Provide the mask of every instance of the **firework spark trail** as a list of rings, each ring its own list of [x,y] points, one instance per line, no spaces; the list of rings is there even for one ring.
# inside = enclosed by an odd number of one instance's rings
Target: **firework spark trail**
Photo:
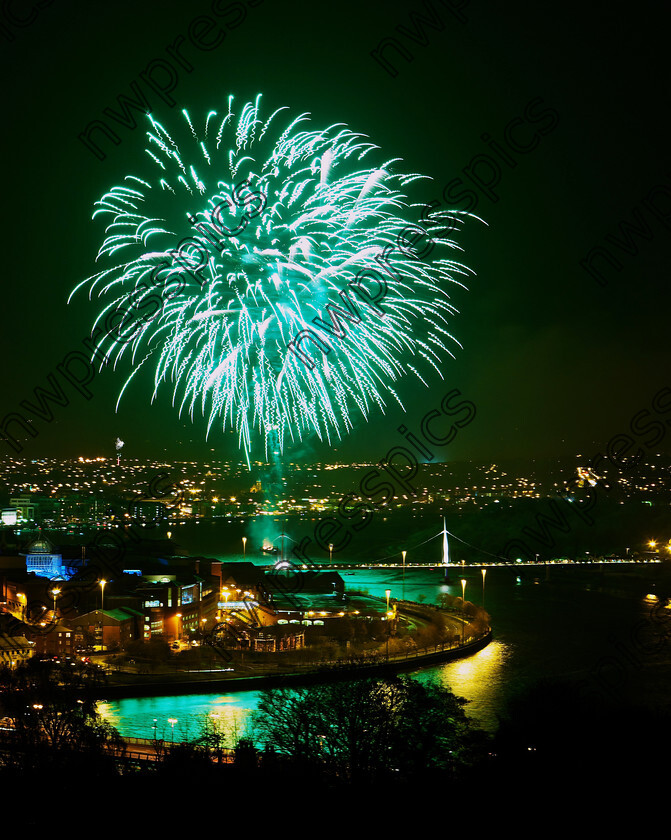
[[[198,407],[207,420],[207,434],[216,422],[236,430],[248,462],[257,439],[262,441],[267,459],[270,430],[275,431],[279,448],[312,434],[330,442],[352,429],[355,408],[366,420],[375,406],[384,411],[388,394],[401,402],[392,385],[408,371],[423,379],[428,366],[437,370],[455,339],[447,329],[454,310],[446,289],[474,272],[446,256],[424,262],[403,253],[396,247],[411,207],[402,189],[422,175],[394,173],[396,159],[372,168],[363,164],[378,148],[339,123],[321,131],[302,130],[307,114],[287,122],[282,108],[262,119],[259,97],[234,115],[231,96],[224,116],[211,110],[201,124],[187,114],[178,141],[153,118],[147,133],[151,175],[129,175],[97,201],[94,215],[109,219],[97,259],[105,267],[75,288],[88,287],[90,296],[108,299],[94,326],[123,311],[122,322],[104,330],[97,347],[119,362],[126,357],[135,368],[122,387],[119,399],[145,362],[154,365],[154,399],[160,387],[172,382],[174,403],[192,416]],[[313,320],[330,303],[344,302],[340,292],[380,270],[375,260],[384,254],[393,283],[389,283],[382,313],[360,312],[319,367],[309,370],[287,347],[298,332],[316,329]],[[424,226],[430,239],[448,219],[454,231],[469,213],[438,210]],[[444,251],[461,250],[453,238],[434,241]],[[152,313],[126,318],[128,307],[141,312],[153,305]],[[335,334],[321,322],[325,340]]]

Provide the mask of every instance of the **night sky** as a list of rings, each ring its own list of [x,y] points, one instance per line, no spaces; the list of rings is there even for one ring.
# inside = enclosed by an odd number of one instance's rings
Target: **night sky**
[[[230,92],[241,105],[262,91],[266,109],[289,105],[292,114],[311,112],[315,129],[342,121],[380,146],[385,159],[402,157],[405,171],[426,173],[434,180],[414,184],[414,200],[473,211],[488,223],[469,222],[461,241],[465,262],[477,271],[468,292],[457,290],[452,331],[464,346],[444,367],[444,382],[434,375],[429,389],[409,379],[398,389],[416,421],[454,387],[477,405],[477,415],[443,457],[489,460],[596,452],[669,384],[669,284],[666,262],[671,224],[671,171],[667,165],[668,36],[659,4],[584,3],[376,2],[247,1],[73,3],[68,0],[13,0],[0,15],[4,83],[3,180],[4,222],[2,416],[15,412],[70,351],[80,349],[97,311],[84,292],[66,306],[70,289],[93,272],[103,226],[90,221],[94,201],[142,163],[146,117],[132,110],[139,127],[125,128],[103,113],[138,81],[156,117],[169,128],[184,107],[194,114],[223,108]],[[149,377],[134,384],[115,415],[116,396],[130,369],[125,364],[96,376],[89,401],[68,386],[69,405],[54,408],[55,422],[36,421],[37,437],[26,441],[21,457],[112,455],[116,436],[125,439],[127,457],[200,457],[209,453],[226,458],[237,452],[233,437],[216,431],[205,445],[203,419],[179,419],[166,393],[152,405]],[[395,427],[409,419],[391,403],[387,417],[376,413],[337,449],[316,443],[287,451],[288,459],[346,457],[374,461],[398,441]],[[155,80],[164,80],[156,60],[171,61],[178,73],[171,106],[141,78],[151,65]],[[92,120],[105,120],[121,140],[117,146],[97,133],[105,158],[101,160],[77,138]],[[370,54],[388,37],[395,38],[411,61],[387,47],[386,68]],[[601,271],[601,282],[580,264],[596,246],[606,249],[593,265]],[[187,69],[165,50],[181,36],[181,58]],[[490,188],[469,181],[468,172],[497,183]],[[4,457],[16,453],[0,440]],[[196,33],[211,49],[195,46]]]

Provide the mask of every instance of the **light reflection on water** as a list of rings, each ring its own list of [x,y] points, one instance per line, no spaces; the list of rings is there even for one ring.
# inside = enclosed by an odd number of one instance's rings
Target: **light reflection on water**
[[[199,737],[205,717],[216,715],[217,725],[232,735],[249,734],[251,712],[255,709],[258,701],[258,693],[251,691],[224,695],[185,695],[170,697],[136,698],[100,703],[98,707],[102,716],[125,736],[147,738],[154,738],[154,721],[156,721],[156,737],[171,740],[171,718],[177,720],[174,729],[175,741]],[[494,730],[498,722],[496,711],[503,684],[506,663],[511,653],[511,645],[494,640],[486,648],[467,658],[420,670],[410,674],[421,681],[433,678],[457,695],[469,699],[466,714],[485,729]]]
[[[467,715],[484,728],[492,731],[499,725],[496,713],[505,677],[505,666],[511,655],[511,646],[495,639],[486,647],[470,657],[449,662],[439,666],[415,672],[411,675],[420,681],[435,677],[437,681],[458,696],[466,698],[469,702],[465,709]]]
[[[545,677],[577,676],[594,682],[593,672],[605,653],[611,657],[617,652],[613,640],[631,645],[631,630],[648,616],[659,595],[653,594],[655,585],[666,595],[671,589],[671,582],[658,581],[656,568],[632,570],[630,577],[614,576],[615,569],[599,577],[600,571],[568,568],[552,569],[549,581],[546,574],[522,573],[513,568],[489,569],[487,576],[486,603],[493,620],[494,640],[475,655],[412,673],[420,680],[433,676],[459,696],[469,699],[465,712],[487,730],[494,730],[510,696],[530,681]],[[227,695],[219,694],[125,699],[100,705],[102,713],[123,735],[153,738],[156,718],[158,737],[171,738],[169,718],[176,718],[175,738],[197,737],[204,715],[220,714],[223,725],[242,734],[258,701],[257,692],[240,692]],[[406,570],[405,577],[400,569],[362,569],[354,574],[344,573],[346,588],[361,588],[383,598],[386,588],[392,589],[392,596],[434,602],[446,587],[442,570]],[[665,645],[658,653],[642,655],[647,668],[627,671],[627,684],[643,690],[643,700],[654,686],[660,697],[671,697],[671,657]],[[467,579],[466,598],[482,604],[482,579],[478,568],[454,569],[447,591],[461,596],[460,575]]]
[[[172,738],[172,726],[168,719],[176,719],[174,730],[174,740],[185,740],[199,737],[206,716],[217,716],[213,719],[223,731],[239,737],[246,735],[251,713],[257,706],[258,692],[248,691],[224,695],[212,694],[141,698],[131,698],[99,703],[98,709],[104,718],[117,728],[123,736],[146,738],[156,737],[168,740]]]

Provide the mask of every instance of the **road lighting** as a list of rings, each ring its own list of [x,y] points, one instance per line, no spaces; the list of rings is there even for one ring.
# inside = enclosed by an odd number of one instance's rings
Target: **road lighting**
[[[407,552],[406,550],[403,550],[402,553],[403,574],[402,581],[402,601],[405,597],[405,564]]]
[[[53,598],[54,602],[54,606],[53,610],[54,614],[54,622],[56,619],[56,602],[57,596],[61,594],[61,589],[59,588],[54,588],[52,591]]]
[[[332,562],[332,557],[333,547],[334,547],[332,543],[330,544],[329,545],[329,558],[331,564]]]
[[[390,589],[385,590],[386,600],[386,619],[388,623],[387,626],[386,651],[386,656],[387,662],[389,659],[389,640],[391,632],[390,611],[390,605],[389,601],[391,593]]]
[[[177,719],[171,718],[167,720],[171,725],[172,730],[171,733],[171,741],[174,745],[174,726],[176,722],[177,724]]]
[[[465,638],[465,589],[467,581],[462,578],[460,582],[462,586],[462,645],[464,644]]]
[[[242,537],[243,549],[243,560],[246,560],[246,545],[247,539],[246,537]]]
[[[107,582],[104,578],[100,580],[101,590],[101,646],[100,648],[102,652],[105,649],[104,640],[104,588]]]
[[[482,575],[482,601],[483,611],[485,608],[485,583],[486,569],[482,569],[481,571]]]

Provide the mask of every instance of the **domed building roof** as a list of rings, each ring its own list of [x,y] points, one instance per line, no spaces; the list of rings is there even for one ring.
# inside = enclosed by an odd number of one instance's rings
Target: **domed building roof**
[[[53,548],[49,540],[44,537],[38,537],[27,546],[27,553],[32,555],[39,554],[53,554]]]

